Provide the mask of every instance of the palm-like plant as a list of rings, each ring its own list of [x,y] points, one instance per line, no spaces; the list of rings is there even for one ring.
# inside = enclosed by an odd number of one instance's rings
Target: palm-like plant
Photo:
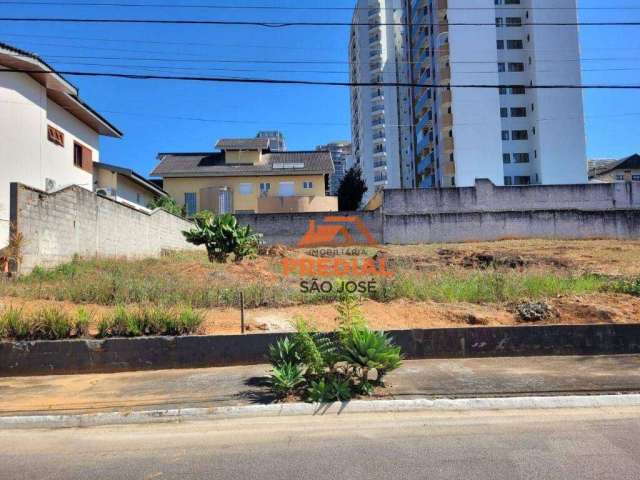
[[[236,261],[242,261],[245,257],[255,255],[259,246],[261,235],[253,232],[249,226],[241,227],[238,223],[236,217],[230,214],[218,215],[209,214],[207,215],[198,215],[194,218],[195,228],[182,232],[187,241],[195,245],[205,245],[210,261],[224,263],[230,254],[234,253]]]
[[[304,377],[301,370],[297,365],[289,363],[285,363],[274,367],[270,379],[270,385],[272,390],[279,398],[283,398],[293,394],[297,391],[304,382]]]
[[[383,332],[377,332],[365,327],[354,327],[343,333],[341,340],[342,356],[342,360],[355,368],[359,371],[361,384],[367,382],[368,378],[368,372],[373,369],[378,371],[378,381],[388,372],[397,368],[401,365],[402,358],[400,347],[394,346],[390,337]]]
[[[280,366],[288,363],[291,364],[298,365],[302,363],[302,358],[299,346],[296,342],[289,337],[284,337],[276,341],[276,343],[269,346],[269,358],[272,364],[276,366]]]

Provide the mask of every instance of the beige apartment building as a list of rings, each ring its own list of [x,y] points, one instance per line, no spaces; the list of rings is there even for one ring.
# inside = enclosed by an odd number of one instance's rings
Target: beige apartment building
[[[193,153],[162,153],[158,155],[159,164],[151,175],[163,178],[163,189],[181,205],[185,205],[188,216],[202,210],[208,210],[218,213],[269,213],[338,211],[337,197],[326,196],[328,177],[334,170],[331,153],[327,151],[271,151],[269,138],[249,139],[223,139],[216,144],[217,152]]]

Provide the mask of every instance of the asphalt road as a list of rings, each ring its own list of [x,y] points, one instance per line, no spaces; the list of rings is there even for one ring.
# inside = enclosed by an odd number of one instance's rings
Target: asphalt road
[[[0,431],[0,479],[16,479],[225,479],[234,480],[263,479],[469,479],[473,480],[558,479],[617,479],[640,479],[640,408],[623,409],[585,409],[546,411],[381,414],[224,420],[203,422],[81,429]]]

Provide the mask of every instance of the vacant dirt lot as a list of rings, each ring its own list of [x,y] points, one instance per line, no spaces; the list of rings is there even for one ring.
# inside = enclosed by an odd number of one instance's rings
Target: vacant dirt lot
[[[616,241],[514,241],[501,242],[366,248],[363,256],[384,260],[397,276],[364,301],[364,310],[371,327],[386,329],[427,328],[525,324],[518,312],[517,304],[532,301],[544,304],[549,314],[535,324],[637,323],[640,318],[640,297],[612,290],[607,286],[622,279],[632,280],[640,276],[640,242]],[[206,316],[203,333],[237,334],[241,325],[237,297],[242,290],[247,300],[247,324],[250,332],[287,331],[296,317],[305,317],[324,331],[336,327],[334,297],[309,298],[300,292],[299,278],[283,276],[281,265],[282,258],[310,255],[308,251],[275,248],[256,259],[239,264],[210,265],[204,253],[172,254],[162,258],[139,261],[111,260],[78,261],[50,272],[38,272],[17,282],[0,284],[0,307],[12,306],[32,310],[54,305],[70,312],[82,305],[98,319],[120,304],[189,304],[204,311]]]

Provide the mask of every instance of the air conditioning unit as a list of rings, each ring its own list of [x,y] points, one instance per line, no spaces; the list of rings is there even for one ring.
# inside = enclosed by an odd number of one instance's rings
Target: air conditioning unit
[[[96,189],[96,194],[102,196],[106,197],[115,198],[116,197],[116,193],[114,189],[112,188],[100,188]]]
[[[46,192],[50,192],[56,189],[56,184],[55,180],[49,178],[45,178],[45,190]]]

